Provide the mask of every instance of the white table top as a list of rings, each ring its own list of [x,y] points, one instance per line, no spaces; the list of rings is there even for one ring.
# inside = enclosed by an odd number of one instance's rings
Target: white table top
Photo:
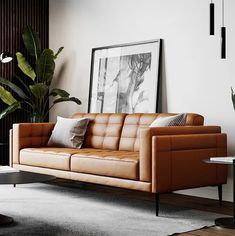
[[[206,160],[207,163],[224,164],[231,164],[235,163],[235,157],[211,157],[211,158]]]

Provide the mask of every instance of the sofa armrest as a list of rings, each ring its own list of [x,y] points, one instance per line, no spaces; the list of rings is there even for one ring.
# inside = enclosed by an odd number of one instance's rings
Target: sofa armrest
[[[226,134],[194,134],[192,135],[180,135],[158,136],[154,136],[152,139],[152,192],[166,192],[188,188],[201,187],[210,185],[212,186],[226,183],[227,179],[227,165],[217,165],[205,163],[202,161],[209,158],[212,156],[227,156],[227,145]]]
[[[13,131],[11,128],[9,131],[9,166],[12,167],[13,155],[12,156],[13,146],[12,140],[13,136]]]
[[[140,173],[139,173],[141,182],[142,181],[151,182],[152,180],[151,172],[152,156],[152,137],[155,136],[176,135],[189,135],[188,137],[193,134],[212,134],[221,133],[221,128],[218,126],[173,126],[171,127],[153,127],[155,128],[147,127],[140,127],[139,132],[139,141],[140,163]]]
[[[19,164],[19,153],[21,149],[28,147],[39,147],[46,146],[54,126],[54,123],[21,123],[19,124],[13,124],[12,135],[10,145],[10,151],[12,158],[11,164]]]

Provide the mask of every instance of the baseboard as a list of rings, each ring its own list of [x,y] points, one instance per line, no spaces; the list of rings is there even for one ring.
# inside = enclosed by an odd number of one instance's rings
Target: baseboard
[[[202,188],[197,188],[185,190],[175,191],[175,193],[177,193],[191,196],[195,196],[205,198],[213,199],[218,200],[218,191],[217,187],[204,187]],[[223,191],[223,201],[233,202],[232,201],[232,190],[230,191],[226,191],[228,190],[224,188]]]

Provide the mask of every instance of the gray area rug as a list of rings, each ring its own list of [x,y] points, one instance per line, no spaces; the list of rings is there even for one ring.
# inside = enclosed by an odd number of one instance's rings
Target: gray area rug
[[[217,214],[188,209],[179,208],[162,204],[160,206],[160,217],[155,217],[154,203],[150,201],[138,199],[131,199],[115,194],[99,191],[86,190],[81,188],[61,186],[53,184],[32,184],[28,185],[19,185],[15,188],[9,185],[0,185],[0,213],[13,217],[16,223],[9,227],[0,228],[0,235],[21,235],[25,236],[29,235],[58,236],[94,236],[106,236],[110,235],[119,236],[164,236],[187,231],[213,225],[214,219],[222,216]]]

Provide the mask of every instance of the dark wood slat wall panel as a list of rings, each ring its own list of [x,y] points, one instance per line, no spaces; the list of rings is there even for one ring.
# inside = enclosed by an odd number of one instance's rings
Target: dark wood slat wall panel
[[[14,55],[18,51],[22,51],[26,56],[26,51],[23,45],[21,33],[23,28],[27,25],[29,25],[38,32],[42,43],[42,48],[48,48],[49,41],[48,37],[49,19],[49,0],[0,0],[0,53],[4,51],[8,51]],[[9,137],[9,130],[12,126],[13,123],[23,122],[27,122],[27,114],[21,111],[18,111],[4,119],[0,120],[0,143],[8,143]],[[15,82],[14,75],[20,73],[17,67],[17,63],[15,57],[12,62],[5,64],[0,63],[0,76],[1,76]],[[8,145],[0,145],[0,164],[8,164],[9,159],[8,154]],[[0,111],[2,111],[6,106],[0,101]],[[27,58],[30,60],[30,57]]]

